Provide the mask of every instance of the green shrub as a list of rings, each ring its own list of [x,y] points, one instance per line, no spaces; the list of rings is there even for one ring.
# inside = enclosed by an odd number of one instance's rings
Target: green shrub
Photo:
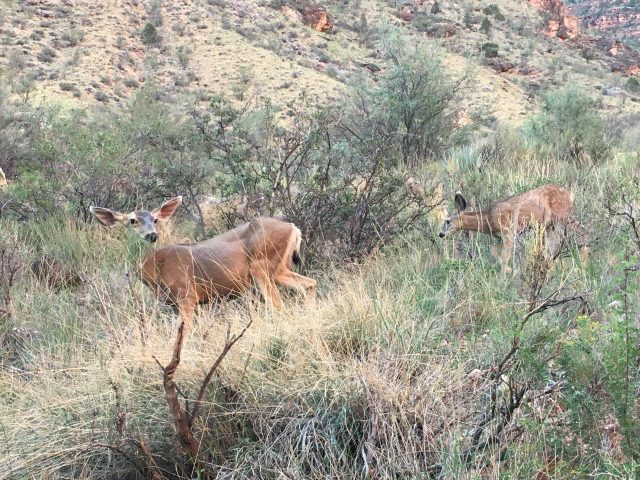
[[[481,46],[481,51],[485,53],[484,54],[486,58],[494,58],[498,56],[499,54],[499,47],[497,44],[488,42],[489,43],[486,43]]]
[[[500,21],[504,21],[505,17],[500,10],[498,6],[494,4],[490,4],[490,5],[486,7],[483,9],[483,13],[488,16],[493,16],[496,20]]]
[[[575,87],[570,87],[561,91],[549,92],[542,97],[544,102],[542,112],[531,118],[524,126],[525,133],[533,143],[556,154],[561,158],[572,161],[580,165],[587,163],[594,164],[606,158],[610,154],[612,139],[608,138],[603,119],[596,109],[594,100]]]
[[[464,14],[463,21],[464,25],[468,28],[471,28],[475,22],[472,14],[470,10],[466,10]]]
[[[143,43],[147,45],[152,45],[157,44],[162,40],[156,28],[153,23],[147,22],[143,28],[141,32],[141,38]]]
[[[43,47],[37,55],[37,59],[45,63],[52,63],[54,59],[57,55],[55,51],[50,47]]]
[[[491,31],[492,25],[489,19],[485,16],[483,19],[480,27],[480,31],[488,35]]]
[[[372,146],[382,141],[395,152],[391,157],[400,159],[404,165],[414,165],[439,158],[449,147],[461,141],[466,132],[456,122],[460,107],[459,99],[467,84],[467,77],[455,79],[448,74],[438,55],[435,45],[430,44],[410,45],[407,39],[393,32],[381,46],[382,54],[390,65],[375,84],[362,77],[357,77],[352,84],[354,91],[350,102],[358,112],[352,119],[364,131],[371,135]]]
[[[632,92],[636,93],[640,93],[640,81],[637,76],[632,76],[627,80],[626,85],[627,89]]]

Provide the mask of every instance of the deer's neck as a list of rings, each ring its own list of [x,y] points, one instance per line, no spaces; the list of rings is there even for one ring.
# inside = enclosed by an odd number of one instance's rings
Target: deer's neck
[[[483,233],[496,235],[499,234],[500,230],[499,226],[494,224],[492,215],[487,211],[481,211],[479,212],[463,212],[459,217],[461,220],[463,230],[468,231],[474,231]]]

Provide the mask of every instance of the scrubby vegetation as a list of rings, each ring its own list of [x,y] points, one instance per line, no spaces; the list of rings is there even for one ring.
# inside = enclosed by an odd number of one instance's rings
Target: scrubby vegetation
[[[470,77],[449,75],[431,46],[410,48],[399,37],[379,46],[389,66],[376,79],[354,78],[340,101],[327,107],[303,98],[288,107],[286,121],[268,100],[251,100],[240,107],[219,94],[184,115],[171,109],[172,99],[145,85],[124,110],[64,112],[1,101],[0,157],[11,184],[0,192],[0,473],[3,478],[454,478],[632,478],[639,467],[638,328],[640,301],[640,157],[622,142],[608,141],[605,119],[582,92],[549,92],[543,110],[521,130],[481,131],[473,119],[462,119],[460,94],[468,85]],[[175,194],[185,195],[184,208],[172,227],[161,233],[166,244],[206,237],[258,214],[284,214],[300,227],[305,237],[305,273],[319,280],[319,298],[313,307],[292,296],[282,311],[271,311],[257,298],[238,299],[201,308],[177,370],[178,398],[197,449],[181,444],[165,395],[160,365],[167,364],[176,327],[175,315],[155,300],[133,275],[137,261],[148,247],[123,231],[107,230],[90,222],[90,204],[126,211],[156,204]],[[503,278],[489,252],[490,239],[476,235],[445,243],[437,237],[437,222],[431,213],[442,201],[436,191],[441,182],[448,198],[460,188],[477,207],[549,182],[567,186],[575,195],[575,214],[589,233],[591,257],[583,264],[571,237],[559,258],[546,257],[542,232],[533,229],[522,237],[514,274]],[[218,222],[206,224],[203,197],[213,194],[226,198],[258,198],[226,211]],[[218,355],[249,324],[249,328],[223,358]],[[206,373],[212,373],[210,386],[202,389]]]

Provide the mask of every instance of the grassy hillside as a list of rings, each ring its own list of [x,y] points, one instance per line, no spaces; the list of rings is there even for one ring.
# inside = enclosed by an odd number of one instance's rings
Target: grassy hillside
[[[163,94],[177,97],[183,109],[208,98],[211,93],[223,93],[241,102],[254,95],[267,97],[279,105],[286,105],[303,93],[330,103],[351,76],[364,71],[375,76],[363,64],[383,68],[376,44],[381,24],[398,24],[418,42],[427,37],[436,38],[447,52],[447,61],[453,69],[474,68],[477,88],[467,98],[469,114],[478,111],[503,122],[518,124],[536,107],[532,101],[543,89],[579,83],[594,93],[607,88],[625,85],[625,77],[610,73],[611,59],[586,42],[546,38],[542,33],[545,15],[524,2],[505,0],[495,3],[441,2],[435,14],[431,2],[419,2],[404,11],[397,3],[378,0],[347,2],[332,1],[324,5],[334,22],[333,30],[320,34],[283,10],[287,2],[225,1],[141,2],[132,0],[99,4],[82,1],[70,5],[60,0],[43,3],[32,1],[5,1],[0,8],[3,73],[14,94],[39,102],[58,102],[67,106],[103,103],[113,107],[131,97],[141,86],[151,83],[160,86]],[[618,97],[603,97],[603,108],[638,111],[638,103]],[[498,46],[498,58],[488,59],[480,48],[488,42]]]
[[[326,7],[336,23],[332,33],[320,33],[284,15],[280,3],[230,1],[184,2],[117,1],[97,6],[83,2],[3,2],[2,39],[7,46],[0,106],[0,163],[10,182],[0,192],[0,478],[172,479],[215,478],[519,479],[634,478],[640,469],[639,338],[640,310],[640,159],[636,100],[602,95],[603,87],[628,87],[628,77],[611,72],[604,54],[584,55],[584,44],[545,38],[538,33],[542,18],[525,3],[505,1],[487,9],[464,3],[423,4],[407,12],[391,1],[330,2]],[[172,401],[166,374],[181,320],[136,278],[139,260],[154,249],[123,227],[108,229],[91,220],[90,205],[127,212],[142,207],[151,209],[179,193],[185,200],[173,221],[159,227],[161,245],[199,241],[259,215],[284,215],[300,228],[304,236],[302,273],[319,281],[315,303],[287,293],[283,309],[273,310],[253,289],[244,296],[199,308],[175,375],[177,402]],[[573,217],[585,229],[547,230],[533,224],[516,239],[510,273],[502,270],[492,251],[501,241],[484,234],[461,234],[445,240],[437,235],[459,189],[475,209],[548,183],[563,185],[574,195]],[[555,249],[547,249],[547,235],[565,240]],[[514,63],[505,74],[496,72],[497,61]],[[40,55],[50,45],[56,55]]]

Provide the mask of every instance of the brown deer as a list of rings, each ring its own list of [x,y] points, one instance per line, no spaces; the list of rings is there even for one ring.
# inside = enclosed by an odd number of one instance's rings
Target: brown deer
[[[279,308],[282,302],[277,285],[300,292],[312,298],[315,294],[316,281],[293,272],[291,263],[300,264],[301,233],[295,225],[281,219],[266,217],[259,217],[251,221],[210,239],[191,244],[178,244],[158,248],[144,258],[139,269],[139,276],[146,285],[153,289],[159,299],[174,307],[180,314],[184,329],[183,333],[185,337],[197,305],[207,303],[218,298],[246,293],[253,280],[266,301]],[[182,197],[175,197],[154,211],[140,210],[125,214],[98,207],[91,207],[91,213],[105,226],[126,225],[136,231],[145,241],[154,242],[158,239],[155,224],[170,219],[182,203]]]
[[[0,167],[0,189],[6,187],[8,184],[4,171]]]
[[[534,223],[539,223],[548,233],[553,226],[570,226],[582,229],[570,215],[573,204],[573,194],[563,187],[556,185],[545,185],[540,187],[506,199],[489,206],[479,211],[474,211],[470,209],[468,204],[460,192],[455,192],[454,203],[457,213],[446,218],[439,234],[440,238],[445,238],[459,231],[469,231],[485,233],[502,238],[503,244],[500,260],[503,274],[510,272],[509,262],[516,238]],[[586,255],[586,246],[582,252]]]

